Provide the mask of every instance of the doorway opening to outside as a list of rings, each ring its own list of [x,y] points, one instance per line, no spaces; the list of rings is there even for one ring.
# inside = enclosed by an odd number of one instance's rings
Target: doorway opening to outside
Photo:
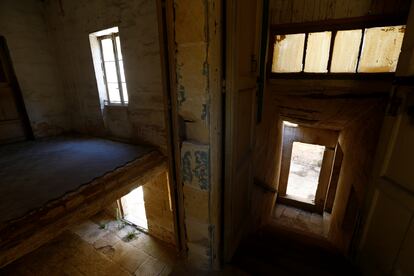
[[[325,148],[325,146],[318,145],[299,142],[293,142],[292,150],[286,195],[296,198],[298,200],[302,200],[308,202],[314,202],[318,186],[321,169]]]
[[[121,198],[120,200],[120,204],[122,212],[122,218],[126,221],[136,226],[141,230],[148,231],[148,224],[145,206],[143,187],[140,186]]]

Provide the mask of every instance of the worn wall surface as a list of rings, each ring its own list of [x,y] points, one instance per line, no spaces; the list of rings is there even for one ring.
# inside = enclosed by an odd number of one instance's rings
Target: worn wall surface
[[[53,45],[50,30],[46,24],[43,6],[40,1],[25,0],[19,1],[5,0],[0,2],[0,34],[6,38],[13,65],[21,90],[32,128],[36,137],[56,135],[69,129],[69,122],[66,110],[65,100],[59,75],[59,71],[56,60],[55,49]]]
[[[360,17],[370,15],[380,15],[387,14],[391,15],[400,14],[407,14],[410,6],[410,0],[400,0],[396,1],[380,0],[271,0],[270,24],[295,23],[317,21],[353,17]]]
[[[60,73],[62,77],[64,90],[73,130],[83,133],[87,133],[110,136],[136,142],[148,143],[166,149],[166,140],[161,71],[156,2],[147,0],[121,1],[98,0],[86,1],[64,1],[50,0],[45,3],[48,24],[50,28],[57,46]],[[129,98],[129,103],[127,107],[108,108],[101,110],[88,34],[108,28],[118,26],[124,62],[124,66]]]
[[[176,244],[174,226],[174,218],[172,208],[172,203],[170,197],[169,181],[168,180],[167,172],[164,172],[151,180],[143,186],[144,198],[146,214],[148,225],[148,232],[152,235],[170,244]]]
[[[385,113],[386,101],[380,101],[375,105],[365,111],[361,116],[350,122],[348,126],[341,131],[338,140],[343,152],[343,160],[338,182],[336,197],[334,202],[331,219],[331,226],[329,236],[334,245],[335,245],[346,253],[349,247],[359,212],[363,206],[367,190],[372,180],[372,169],[375,153],[382,124]],[[351,206],[355,206],[359,209],[357,210]],[[355,192],[351,196],[351,190]]]
[[[175,0],[174,5],[174,41],[176,45],[175,62],[177,102],[176,103],[178,116],[183,126],[180,135],[182,139],[180,152],[181,156],[181,175],[184,197],[184,211],[189,261],[196,266],[207,269],[218,264],[219,260],[219,207],[220,197],[217,191],[220,190],[220,175],[218,171],[221,166],[219,155],[220,151],[219,141],[220,125],[220,60],[220,32],[219,1],[210,0],[206,1],[198,0]]]

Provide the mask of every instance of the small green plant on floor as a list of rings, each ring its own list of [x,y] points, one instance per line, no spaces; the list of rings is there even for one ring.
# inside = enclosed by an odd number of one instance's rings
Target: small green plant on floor
[[[130,231],[124,238],[125,241],[128,242],[135,239],[138,235],[139,234],[135,231]]]
[[[107,224],[100,222],[99,225],[99,229],[104,230],[108,229],[107,228]]]

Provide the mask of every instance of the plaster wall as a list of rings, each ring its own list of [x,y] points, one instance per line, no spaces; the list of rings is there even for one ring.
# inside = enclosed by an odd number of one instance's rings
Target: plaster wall
[[[68,130],[70,125],[65,98],[60,80],[58,65],[56,61],[56,50],[52,41],[51,31],[46,23],[43,5],[40,1],[23,0],[21,1],[5,0],[0,2],[0,35],[4,36],[7,42],[13,65],[20,88],[23,95],[25,105],[35,137],[40,137],[56,135]]]
[[[379,101],[376,105],[372,107],[359,117],[349,123],[349,125],[341,131],[338,140],[343,152],[343,157],[341,169],[339,176],[337,190],[332,212],[329,238],[335,246],[347,254],[360,212],[365,202],[366,194],[372,180],[373,163],[379,136],[385,112],[386,101]],[[353,206],[357,207],[357,210],[352,207]]]
[[[82,133],[113,137],[129,141],[152,144],[166,151],[166,136],[161,73],[161,69],[156,2],[147,0],[121,1],[100,1],[96,0],[66,1],[48,0],[45,5],[47,13],[47,22],[51,29],[57,49],[60,73],[62,75],[63,89],[67,99],[67,107],[70,113],[71,125],[74,130]],[[129,99],[128,107],[101,108],[89,39],[89,34],[118,25]]]

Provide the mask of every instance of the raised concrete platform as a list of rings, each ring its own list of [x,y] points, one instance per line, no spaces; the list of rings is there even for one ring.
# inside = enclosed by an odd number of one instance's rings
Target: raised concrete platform
[[[167,170],[165,157],[154,149],[94,138],[76,137],[60,137],[5,146],[0,148],[1,184],[0,193],[1,211],[4,216],[0,221],[0,267],[35,249],[56,236],[68,227],[81,219],[87,218],[93,215],[130,191]],[[18,194],[23,193],[24,197]]]

